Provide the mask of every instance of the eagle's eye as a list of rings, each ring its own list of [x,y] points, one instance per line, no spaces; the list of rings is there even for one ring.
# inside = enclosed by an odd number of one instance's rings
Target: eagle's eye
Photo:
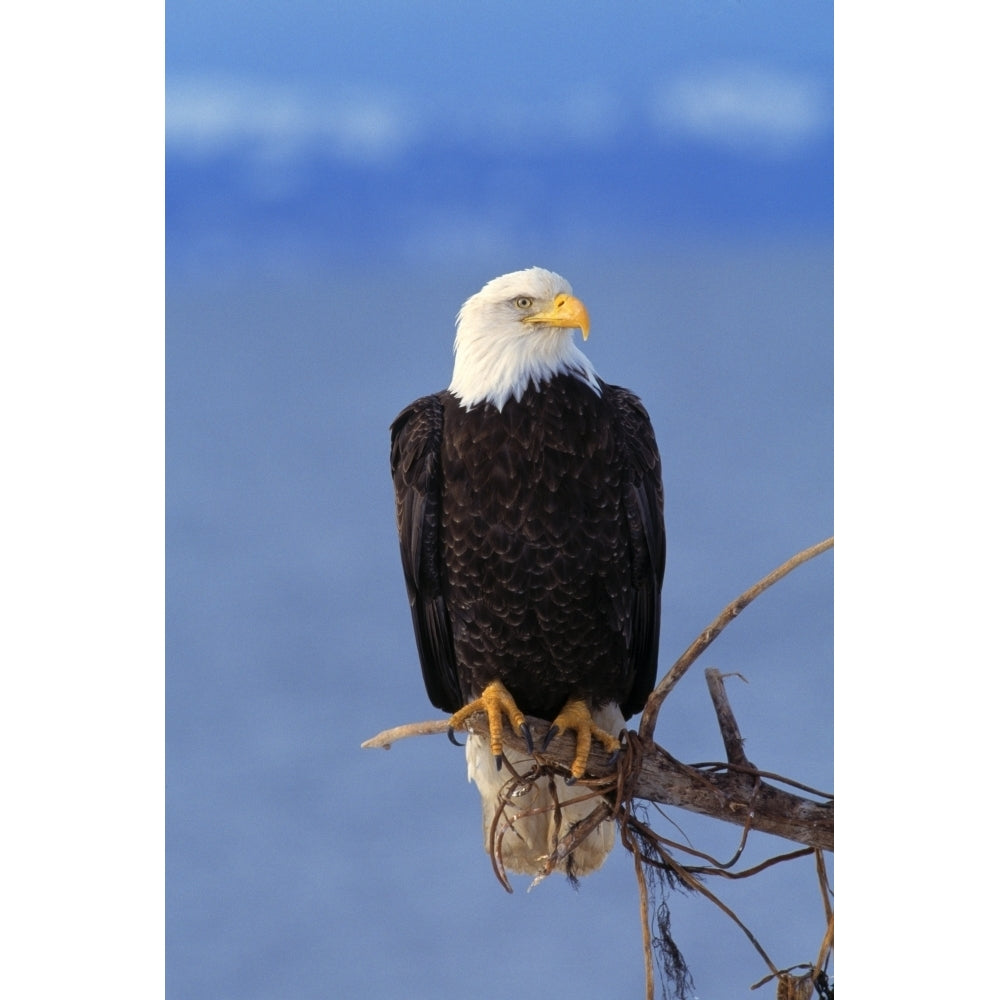
[[[524,296],[520,296],[514,300],[516,307],[522,310],[525,310],[531,307],[534,301],[530,297]]]

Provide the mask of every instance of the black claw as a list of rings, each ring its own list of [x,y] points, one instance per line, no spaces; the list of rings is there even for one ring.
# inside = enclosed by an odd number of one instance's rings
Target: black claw
[[[548,747],[554,737],[558,734],[559,730],[557,726],[551,726],[544,737],[542,745],[542,750],[545,751]]]
[[[534,752],[533,739],[530,729],[526,723],[522,723],[520,727],[520,731],[526,743],[529,754]]]
[[[608,765],[613,765],[617,762],[621,755],[621,750],[619,749],[610,754],[608,761]]]
[[[565,779],[565,784],[569,786],[575,785],[577,779],[572,774]]]
[[[495,755],[496,768],[498,772],[502,769],[503,757],[502,755]]]
[[[465,745],[458,741],[455,736],[453,727],[449,727],[447,733],[449,741],[453,743],[453,745],[461,747]]]

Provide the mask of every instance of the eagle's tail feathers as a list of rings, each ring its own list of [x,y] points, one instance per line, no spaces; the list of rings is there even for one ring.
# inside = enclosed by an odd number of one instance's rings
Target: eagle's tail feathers
[[[579,784],[570,785],[561,777],[553,776],[519,785],[509,769],[497,771],[490,741],[470,733],[466,745],[469,780],[475,782],[482,798],[484,843],[487,853],[498,852],[501,866],[508,871],[536,876],[542,872],[553,849],[572,827],[589,816],[597,803]],[[573,876],[587,875],[601,867],[614,845],[615,825],[613,821],[604,821],[556,868]],[[617,733],[625,726],[619,707],[613,704],[594,711],[594,722],[604,730]],[[508,750],[505,757],[518,774],[527,774],[536,764],[530,754],[513,754]],[[496,823],[498,809],[504,810]]]

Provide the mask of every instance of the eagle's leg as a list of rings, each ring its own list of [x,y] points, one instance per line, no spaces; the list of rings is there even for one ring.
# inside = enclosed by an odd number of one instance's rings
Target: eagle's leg
[[[609,754],[616,754],[622,749],[619,739],[597,726],[587,703],[578,699],[570,699],[552,723],[546,735],[543,748],[558,734],[564,730],[573,730],[577,737],[575,758],[571,767],[572,781],[583,776],[593,740],[601,742]]]
[[[504,717],[508,720],[513,730],[521,733],[527,742],[529,753],[533,750],[531,735],[524,716],[506,687],[499,681],[492,681],[483,691],[480,697],[471,702],[453,714],[449,722],[448,736],[454,741],[453,733],[455,729],[461,728],[469,717],[478,712],[486,712],[490,736],[490,747],[499,771],[502,765],[503,751],[502,734]]]

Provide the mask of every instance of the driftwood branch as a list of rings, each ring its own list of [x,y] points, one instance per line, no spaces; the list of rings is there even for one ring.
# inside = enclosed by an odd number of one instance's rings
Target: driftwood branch
[[[633,797],[706,815],[729,823],[780,836],[807,846],[827,850],[833,850],[834,813],[832,799],[819,793],[820,801],[801,796],[764,780],[750,764],[735,762],[692,766],[681,763],[660,746],[640,740],[642,749],[632,784]],[[388,748],[398,740],[418,735],[443,734],[447,731],[447,719],[394,727],[363,743],[364,748]],[[575,751],[575,736],[567,733],[556,736],[544,752],[536,752],[535,757],[541,763],[569,773]],[[602,747],[591,752],[587,768],[587,779],[611,779],[616,773],[616,767]],[[536,748],[541,746],[551,723],[529,716],[528,722]],[[523,737],[505,728],[503,736],[505,746],[522,756],[525,748]],[[468,727],[480,736],[489,737],[485,717],[474,716]]]

